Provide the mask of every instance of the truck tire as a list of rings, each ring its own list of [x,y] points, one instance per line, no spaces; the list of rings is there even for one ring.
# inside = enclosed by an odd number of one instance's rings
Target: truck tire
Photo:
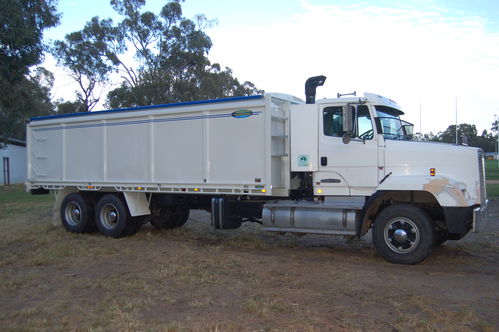
[[[157,229],[170,229],[177,228],[183,226],[187,222],[189,215],[189,209],[181,208],[162,208],[158,216],[153,216],[150,222]]]
[[[61,204],[61,211],[60,209],[62,223],[67,231],[75,233],[83,233],[95,231],[96,229],[93,212],[93,201],[78,191],[67,195],[63,200]]]
[[[167,229],[170,224],[172,224],[172,220],[173,210],[169,208],[162,208],[159,210],[159,214],[155,215],[153,215],[150,221],[154,228],[159,229],[157,230],[163,229]]]
[[[189,217],[190,211],[189,209],[185,208],[179,208],[181,209],[177,209],[174,213],[174,217],[173,218],[175,222],[175,228],[183,226],[187,221]]]
[[[423,209],[407,204],[399,204],[389,206],[380,212],[375,220],[372,232],[372,236],[374,244],[379,254],[391,263],[406,264],[415,264],[420,262],[426,258],[430,253],[435,241],[434,229],[429,217]]]
[[[131,217],[125,202],[118,195],[112,194],[103,195],[98,202],[95,209],[95,216],[96,224],[99,230],[103,235],[115,238],[119,238],[136,233],[140,227],[140,223],[139,223]]]
[[[447,232],[435,232],[435,240],[434,245],[435,247],[440,246],[444,243],[449,239],[449,236]]]

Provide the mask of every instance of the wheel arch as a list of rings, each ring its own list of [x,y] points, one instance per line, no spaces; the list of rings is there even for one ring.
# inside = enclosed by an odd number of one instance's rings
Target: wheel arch
[[[467,207],[476,204],[476,200],[475,187],[467,187],[466,183],[452,177],[444,175],[429,176],[423,175],[390,175],[379,186],[376,190],[383,191],[423,191],[432,195],[439,204],[441,206]]]
[[[421,207],[428,212],[432,219],[437,219],[443,214],[443,210],[439,203],[433,194],[429,192],[421,190],[380,190],[370,196],[362,211],[359,226],[357,232],[358,236],[361,237],[367,233],[373,224],[376,217],[382,210],[388,206],[395,204],[407,203],[416,205]]]

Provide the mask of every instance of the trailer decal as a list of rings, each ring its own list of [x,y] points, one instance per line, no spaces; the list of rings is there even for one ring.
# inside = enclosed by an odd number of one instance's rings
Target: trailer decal
[[[255,113],[253,111],[249,110],[239,110],[232,113],[232,117],[237,118],[246,118],[251,116]]]

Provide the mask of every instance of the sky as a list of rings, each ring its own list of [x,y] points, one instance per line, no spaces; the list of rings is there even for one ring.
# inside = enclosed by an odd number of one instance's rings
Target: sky
[[[234,74],[241,82],[250,81],[267,92],[288,93],[304,99],[304,82],[309,76],[323,75],[327,77],[325,85],[317,89],[317,98],[334,98],[336,94],[356,91],[358,96],[370,92],[386,96],[396,101],[406,113],[404,119],[415,124],[415,132],[440,132],[456,122],[456,109],[458,123],[475,123],[480,135],[484,128],[489,131],[495,115],[499,115],[499,0],[418,0],[410,1],[366,0],[257,0],[247,1],[225,0],[186,0],[182,5],[184,15],[189,18],[202,13],[209,19],[215,19],[217,23],[206,31],[214,43],[209,55],[210,61],[232,69]],[[85,23],[93,17],[120,19],[106,0],[59,0],[59,10],[62,14],[61,25],[45,32],[46,41],[64,38],[65,34],[82,29]],[[77,88],[64,70],[56,66],[51,56],[46,56],[45,67],[55,73],[54,98],[74,99],[74,92]],[[147,8],[157,14],[166,1],[147,0]],[[104,108],[101,103],[95,110]]]

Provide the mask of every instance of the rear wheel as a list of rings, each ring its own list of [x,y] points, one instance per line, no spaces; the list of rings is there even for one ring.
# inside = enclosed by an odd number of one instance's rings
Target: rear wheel
[[[172,208],[170,207],[168,208],[165,207],[160,209],[159,215],[153,216],[151,220],[151,224],[157,229],[170,229],[177,228],[183,226],[187,222],[189,215],[189,209],[183,208]]]
[[[99,230],[103,235],[115,238],[119,238],[136,233],[140,227],[140,223],[135,220],[131,217],[127,207],[123,200],[118,195],[112,194],[108,194],[101,197],[96,206],[95,213],[96,224]]]
[[[181,209],[177,209],[174,213],[174,217],[173,217],[175,224],[175,228],[183,226],[187,221],[189,217],[190,211],[189,209],[183,208],[179,208]]]
[[[390,206],[381,211],[376,218],[373,228],[372,236],[374,244],[379,254],[389,262],[401,264],[415,264],[425,259],[431,252],[435,239],[434,229],[428,216],[425,211],[417,207],[406,204],[399,204]]]
[[[94,231],[96,229],[93,212],[93,202],[88,198],[78,191],[67,195],[62,202],[61,207],[61,220],[66,230],[75,233],[82,233]]]

